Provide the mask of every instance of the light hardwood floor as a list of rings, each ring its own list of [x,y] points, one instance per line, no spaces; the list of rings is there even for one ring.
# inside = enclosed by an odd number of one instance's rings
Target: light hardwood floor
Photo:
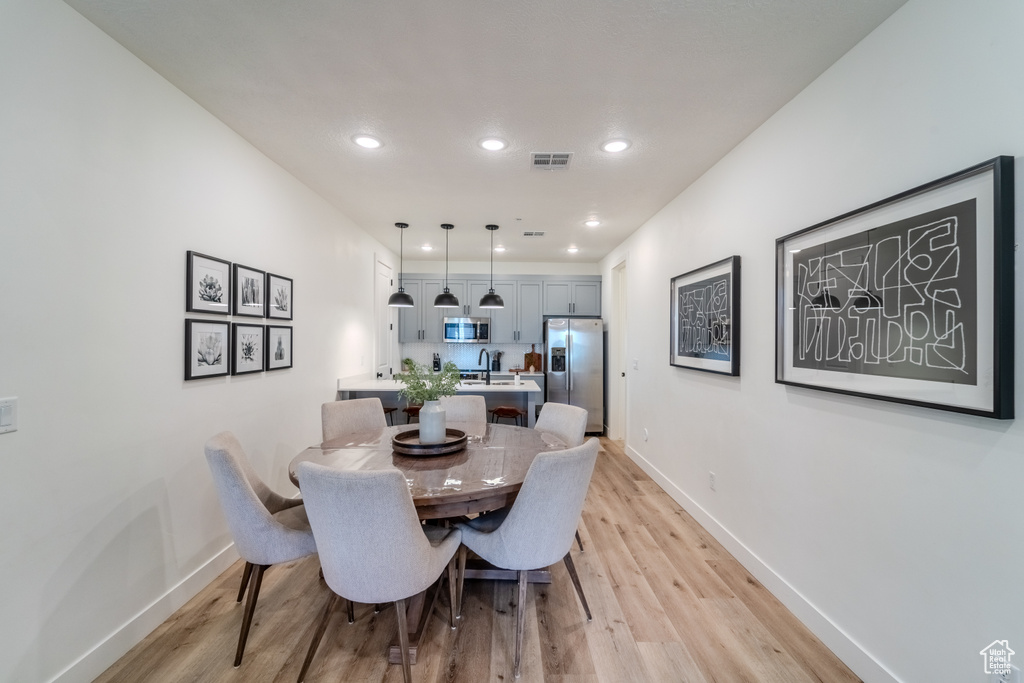
[[[682,681],[697,683],[762,681],[842,683],[860,680],[631,460],[617,443],[604,438],[580,527],[586,552],[571,551],[595,619],[588,624],[562,562],[552,567],[553,583],[530,586],[521,682],[604,683]],[[267,570],[242,666],[231,667],[243,608],[235,600],[241,573],[241,561],[218,578],[96,680],[106,682],[204,681],[293,682],[329,591],[318,578],[318,562],[311,558]],[[463,617],[456,631],[446,624],[447,602],[444,596],[421,645],[412,678],[418,682],[464,682],[511,681],[515,618],[515,582],[467,581]],[[372,606],[356,605],[356,623],[348,625],[343,607],[335,612],[306,681],[401,682],[401,666],[387,666],[384,654],[395,629],[393,606],[375,615]]]

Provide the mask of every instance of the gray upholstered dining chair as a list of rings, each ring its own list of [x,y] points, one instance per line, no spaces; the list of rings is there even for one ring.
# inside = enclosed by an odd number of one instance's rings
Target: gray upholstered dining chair
[[[303,461],[298,467],[297,474],[306,504],[310,523],[317,540],[324,579],[332,591],[304,661],[298,680],[303,681],[339,596],[361,603],[395,603],[405,683],[411,680],[405,600],[428,588],[447,568],[451,609],[450,624],[455,629],[455,555],[460,545],[461,533],[458,529],[420,525],[404,474],[396,469],[347,471]]]
[[[212,473],[216,489],[238,552],[246,562],[237,601],[240,602],[248,583],[249,587],[234,664],[237,668],[241,663],[263,576],[269,566],[298,559],[316,553],[316,545],[301,500],[285,498],[269,489],[256,473],[248,461],[240,444],[232,433],[224,431],[209,439],[205,445],[205,454]]]
[[[543,406],[534,428],[539,431],[553,434],[567,444],[570,448],[583,444],[588,416],[588,412],[581,407],[561,403],[545,402]],[[577,528],[575,539],[581,552],[583,551],[583,543]]]
[[[547,567],[563,559],[589,621],[592,617],[570,554],[574,531],[583,507],[599,448],[598,439],[591,439],[582,445],[562,451],[545,452],[538,455],[531,465],[516,499],[511,506],[456,525],[462,532],[463,549],[460,553],[460,567],[465,565],[465,547],[496,567],[518,571],[518,595],[514,668],[514,677],[519,678],[525,622],[527,579],[529,571]],[[458,601],[461,610],[461,585]]]
[[[324,403],[321,408],[322,422],[322,440],[326,441],[342,437],[348,434],[370,431],[388,426],[382,403],[378,397],[367,398],[336,401]]]
[[[487,422],[486,402],[483,396],[475,395],[462,395],[460,396],[444,396],[439,399],[441,407],[446,411],[446,421],[473,422]]]
[[[588,413],[585,409],[568,404],[549,402],[544,402],[534,428],[539,431],[550,433],[556,436],[570,447],[574,447],[580,445],[584,442]]]

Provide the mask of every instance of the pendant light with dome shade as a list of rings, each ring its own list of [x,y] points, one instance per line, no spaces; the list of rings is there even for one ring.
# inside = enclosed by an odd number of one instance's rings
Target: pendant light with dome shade
[[[460,305],[457,297],[451,293],[447,285],[448,269],[448,256],[449,252],[448,245],[448,233],[454,228],[454,224],[442,224],[441,226],[446,232],[445,272],[445,284],[443,292],[434,299],[434,308],[458,308]]]
[[[488,293],[483,296],[479,303],[479,308],[486,309],[500,309],[504,308],[504,303],[502,297],[495,293],[493,285],[493,239],[494,231],[500,229],[498,225],[490,224],[485,226],[490,233],[491,248],[490,255],[490,287]]]
[[[414,307],[414,301],[410,294],[405,292],[402,282],[404,263],[403,257],[404,247],[404,230],[408,228],[408,224],[399,222],[394,225],[400,229],[400,260],[399,283],[398,291],[390,295],[388,303],[388,307]]]

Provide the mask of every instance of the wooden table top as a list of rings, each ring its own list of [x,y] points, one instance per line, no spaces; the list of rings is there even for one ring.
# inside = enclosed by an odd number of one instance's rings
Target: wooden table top
[[[376,469],[397,468],[405,474],[420,519],[448,518],[502,508],[514,501],[531,463],[538,453],[566,449],[566,445],[555,436],[532,429],[503,424],[448,421],[447,428],[465,431],[468,438],[467,447],[459,452],[442,456],[415,457],[394,453],[390,441],[395,434],[419,427],[415,425],[400,425],[332,440],[302,451],[289,463],[289,477],[297,484],[296,469],[299,462],[308,461],[344,469]]]

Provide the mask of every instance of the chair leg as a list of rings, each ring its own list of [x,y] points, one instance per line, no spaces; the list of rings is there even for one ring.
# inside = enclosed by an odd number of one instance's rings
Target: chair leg
[[[319,625],[314,635],[297,680],[300,683],[303,681],[320,642],[324,634],[331,615],[334,609],[339,596],[335,593],[331,591]]]
[[[448,578],[450,606],[450,628],[454,630],[456,627],[457,601],[456,592],[456,557],[453,555],[448,564]]]
[[[354,611],[354,604],[352,600],[347,600],[348,623],[353,624],[355,620]]]
[[[253,565],[247,561],[244,568],[241,583],[237,597],[236,602],[240,603],[245,595],[245,591],[252,573]]]
[[[528,580],[528,571],[520,570],[518,573],[518,595],[515,648],[514,659],[514,678],[519,679],[521,671],[521,665],[522,643],[524,638],[526,603]]]
[[[395,601],[398,628],[399,642],[401,651],[404,681],[406,683],[411,683],[411,667],[409,654],[408,650],[409,646],[409,640],[406,613],[406,599]]]
[[[459,557],[457,599],[457,618],[461,618],[463,605],[463,591],[468,551],[466,545],[460,545],[458,553]]]
[[[240,666],[242,660],[247,638],[256,604],[264,573],[270,565],[257,565],[255,577],[252,577],[249,582],[249,592],[243,616],[242,624],[234,662],[235,667]]]
[[[571,558],[571,553],[567,553],[564,559],[565,564],[586,614],[588,621],[592,621],[592,616],[573,562]]]
[[[579,532],[578,528],[575,534],[575,538],[579,548],[580,552],[584,552],[584,548],[582,542]]]

